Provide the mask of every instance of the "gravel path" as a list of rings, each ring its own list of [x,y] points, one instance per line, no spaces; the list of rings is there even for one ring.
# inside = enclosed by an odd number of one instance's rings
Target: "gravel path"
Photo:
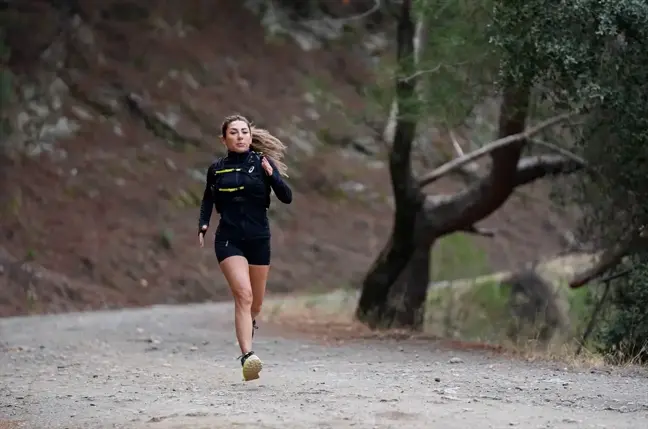
[[[359,341],[339,346],[326,346],[302,339],[285,339],[273,336],[272,329],[259,329],[255,349],[267,364],[259,381],[242,383],[229,303],[174,307],[164,306],[134,310],[6,319],[0,319],[0,427],[10,421],[23,422],[16,427],[28,429],[129,428],[179,429],[218,428],[471,428],[646,428],[648,417],[648,379],[643,372],[624,370],[611,372],[566,370],[555,364],[529,364],[481,354],[437,350],[435,343]]]

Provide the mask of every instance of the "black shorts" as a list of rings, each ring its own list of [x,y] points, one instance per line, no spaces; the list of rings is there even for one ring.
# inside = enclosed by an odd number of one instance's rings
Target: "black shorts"
[[[217,238],[215,241],[215,252],[219,263],[231,256],[241,256],[245,257],[250,265],[270,265],[271,249],[270,242],[270,238],[264,238],[245,240],[222,240]]]

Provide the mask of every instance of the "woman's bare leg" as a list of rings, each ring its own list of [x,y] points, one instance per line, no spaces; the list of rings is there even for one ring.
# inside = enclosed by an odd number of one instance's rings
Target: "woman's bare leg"
[[[253,300],[253,296],[247,260],[241,256],[230,256],[220,263],[221,269],[230,287],[235,303],[235,325],[236,335],[242,355],[252,351],[252,316],[251,311]]]
[[[254,319],[258,316],[261,311],[262,306],[265,294],[270,265],[249,265],[249,275],[251,286],[252,295],[251,314],[251,318]]]

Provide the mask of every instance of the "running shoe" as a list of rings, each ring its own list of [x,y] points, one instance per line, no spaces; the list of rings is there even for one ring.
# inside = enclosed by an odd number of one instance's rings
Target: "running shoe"
[[[259,357],[255,355],[253,351],[250,351],[240,357],[242,368],[243,381],[249,381],[254,380],[259,378],[259,372],[263,369],[263,364]]]

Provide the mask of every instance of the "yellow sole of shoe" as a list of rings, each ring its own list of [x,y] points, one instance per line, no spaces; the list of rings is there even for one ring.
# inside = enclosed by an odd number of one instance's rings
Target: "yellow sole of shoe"
[[[243,379],[245,381],[249,381],[254,380],[259,378],[259,374],[263,367],[263,362],[255,355],[251,355],[245,362],[242,369]]]

